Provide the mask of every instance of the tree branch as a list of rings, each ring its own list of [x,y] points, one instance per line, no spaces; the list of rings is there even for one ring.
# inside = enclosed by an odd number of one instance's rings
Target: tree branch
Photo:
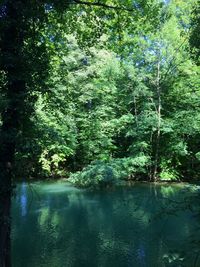
[[[69,4],[80,4],[90,6],[94,6],[101,7],[109,9],[119,10],[124,11],[128,11],[130,12],[135,10],[133,9],[123,7],[117,6],[108,5],[103,3],[97,2],[92,2],[77,0],[75,0],[71,3]]]

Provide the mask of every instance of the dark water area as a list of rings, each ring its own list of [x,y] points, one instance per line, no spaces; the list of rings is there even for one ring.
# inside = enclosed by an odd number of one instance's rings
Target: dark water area
[[[130,187],[121,187],[110,190],[100,191],[93,191],[75,188],[64,182],[37,182],[29,184],[20,183],[17,187],[12,203],[12,257],[13,267],[143,267],[184,267],[200,266],[199,254],[200,250],[198,243],[200,239],[200,219],[194,207],[194,197],[198,192],[198,187],[187,185],[169,185],[137,184]]]

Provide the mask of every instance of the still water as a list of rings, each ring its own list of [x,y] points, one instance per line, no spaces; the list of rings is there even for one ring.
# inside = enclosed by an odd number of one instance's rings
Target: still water
[[[179,267],[185,266],[187,267],[200,266],[199,249],[200,232],[199,227],[200,220],[193,206],[194,200],[189,199],[196,194],[198,188],[187,185],[168,185],[136,184],[130,187],[122,187],[101,191],[93,191],[75,188],[64,182],[35,182],[30,184],[22,183],[17,186],[16,195],[13,199],[12,212],[13,219],[12,226],[12,255],[13,267],[166,267],[170,266]]]

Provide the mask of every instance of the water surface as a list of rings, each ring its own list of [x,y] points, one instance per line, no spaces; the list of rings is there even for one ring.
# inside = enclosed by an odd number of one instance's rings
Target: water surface
[[[12,213],[13,217],[12,228],[12,255],[13,267],[142,267],[166,267],[170,266],[179,267],[185,267],[200,266],[200,261],[198,262],[199,249],[197,245],[200,239],[199,230],[199,219],[192,207],[193,203],[190,197],[196,194],[197,189],[187,185],[168,185],[136,184],[130,187],[123,187],[101,191],[92,191],[74,188],[65,182],[36,182],[31,184],[22,183],[17,186],[16,195],[13,199]]]

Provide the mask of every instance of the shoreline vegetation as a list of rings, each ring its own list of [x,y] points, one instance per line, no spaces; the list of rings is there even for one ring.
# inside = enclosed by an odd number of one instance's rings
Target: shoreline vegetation
[[[192,13],[194,2],[190,0],[186,6],[184,2],[171,1],[160,9],[167,13],[163,23],[159,22],[162,16],[158,14],[157,29],[150,21],[146,24],[152,29],[148,32],[139,25],[136,32],[132,33],[126,31],[120,51],[116,45],[116,41],[111,32],[104,33],[98,38],[98,43],[94,43],[86,49],[74,33],[68,33],[65,29],[61,29],[59,40],[59,49],[52,46],[53,52],[49,59],[51,66],[49,74],[44,83],[46,92],[38,91],[33,93],[36,100],[34,104],[34,112],[31,116],[31,127],[24,128],[19,136],[15,156],[15,176],[34,177],[69,177],[70,182],[88,185],[113,182],[121,178],[142,179],[151,181],[166,180],[173,180],[177,181],[199,179],[200,167],[200,87],[200,65],[194,59],[190,46],[190,40],[187,30],[192,20]],[[57,30],[49,21],[51,28],[51,33],[46,29],[46,41],[50,46],[48,34],[55,35]],[[83,29],[91,30],[90,26],[85,22],[83,14],[80,18]]]
[[[195,185],[193,186],[198,186],[200,185],[200,181],[199,179],[193,180],[188,179],[178,180],[163,180],[151,181],[147,179],[135,178],[134,180],[132,179],[120,179],[113,181],[113,180],[109,182],[101,182],[93,184],[92,183],[88,184],[85,184],[81,182],[77,181],[76,182],[70,181],[69,177],[47,177],[44,179],[33,177],[29,177],[29,179],[25,179],[21,178],[16,179],[16,183],[21,182],[29,183],[40,182],[44,181],[45,182],[53,182],[57,183],[61,182],[65,182],[69,184],[78,188],[89,188],[102,189],[113,188],[121,186],[133,186],[139,184],[147,184],[160,185],[164,185],[168,186],[169,185],[182,186],[182,185],[186,186]]]

